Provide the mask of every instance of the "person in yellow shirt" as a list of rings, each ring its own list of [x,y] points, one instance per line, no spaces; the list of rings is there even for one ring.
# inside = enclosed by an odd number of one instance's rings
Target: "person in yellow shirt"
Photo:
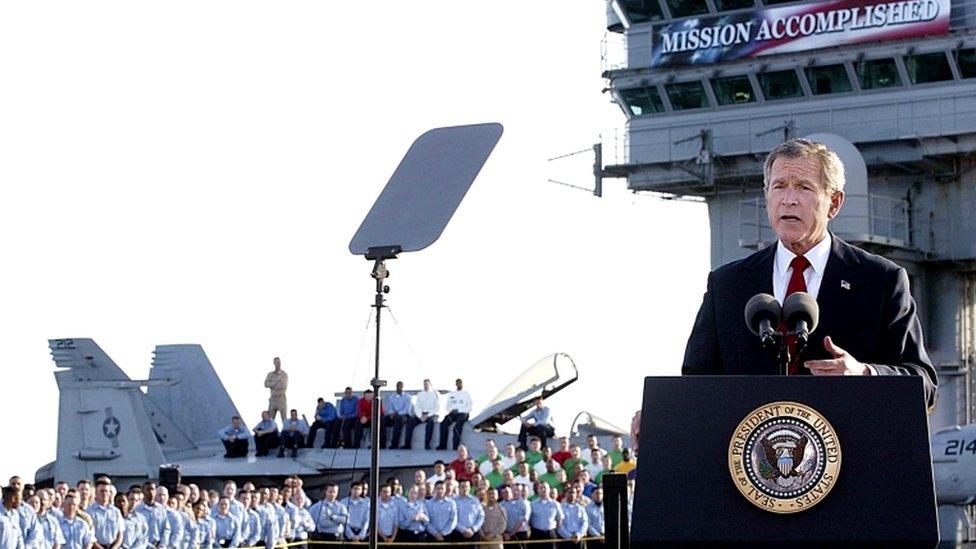
[[[624,448],[622,451],[622,458],[621,462],[614,466],[614,471],[620,473],[628,473],[636,467],[636,461],[633,456],[633,451],[629,448]]]

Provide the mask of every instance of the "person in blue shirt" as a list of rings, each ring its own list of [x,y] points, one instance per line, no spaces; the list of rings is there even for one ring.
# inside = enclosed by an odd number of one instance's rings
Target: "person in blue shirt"
[[[355,396],[351,387],[346,387],[344,395],[339,402],[338,418],[341,423],[341,427],[343,447],[348,448],[353,448],[353,432],[358,422],[357,411],[358,397]]]
[[[42,537],[42,529],[35,512],[33,508],[23,500],[23,492],[24,484],[22,480],[19,476],[14,476],[9,479],[9,485],[18,493],[18,503],[16,510],[18,515],[19,525],[26,549],[33,549],[38,544]]]
[[[221,496],[216,507],[217,513],[213,518],[215,523],[215,535],[216,545],[223,548],[235,548],[239,546],[241,542],[241,524],[237,517],[230,513],[230,504],[231,500],[226,496]]]
[[[429,518],[427,527],[430,537],[439,542],[447,540],[456,527],[458,518],[457,507],[454,500],[446,497],[446,487],[444,481],[437,481],[434,486],[434,498],[427,501],[427,514]]]
[[[551,498],[548,484],[541,482],[536,482],[535,487],[537,499],[531,503],[531,513],[529,521],[531,532],[530,538],[534,540],[543,539],[558,539],[557,528],[563,519],[563,512],[560,504]],[[540,544],[538,548],[555,549],[555,545]]]
[[[400,505],[400,509],[397,542],[406,542],[422,543],[427,541],[427,525],[429,518],[424,498],[420,496],[420,491],[417,485],[413,485],[409,488],[407,501]]]
[[[94,534],[86,522],[78,517],[78,503],[75,495],[69,493],[64,500],[63,507],[64,515],[60,522],[60,526],[65,542],[62,549],[91,549],[95,541]]]
[[[36,495],[39,505],[37,516],[42,532],[42,538],[37,549],[58,549],[65,541],[61,532],[59,522],[61,517],[50,511],[52,500],[50,495],[47,490],[41,489]]]
[[[280,446],[281,440],[277,423],[273,420],[269,412],[263,411],[261,415],[262,421],[256,425],[253,430],[255,441],[256,457],[266,456],[271,450],[276,449]]]
[[[518,437],[519,445],[523,450],[527,450],[527,440],[529,436],[537,437],[541,442],[542,447],[547,447],[547,438],[553,437],[555,433],[550,412],[548,407],[544,406],[543,398],[540,396],[535,399],[535,407],[523,417],[521,419],[521,425]]]
[[[338,412],[333,404],[320,397],[318,397],[315,414],[315,418],[310,428],[306,443],[306,447],[310,448],[314,447],[315,437],[319,429],[324,429],[325,434],[321,448],[336,448],[338,440]]]
[[[120,512],[123,518],[123,533],[121,545],[124,549],[147,549],[148,545],[148,525],[142,516],[132,511],[130,502],[127,495],[119,493],[114,497],[114,505]]]
[[[563,519],[557,527],[558,536],[566,541],[560,545],[577,549],[582,549],[582,539],[586,536],[588,529],[588,516],[585,507],[579,502],[580,494],[578,486],[571,484],[565,494],[565,498],[562,504]]]
[[[395,393],[386,397],[386,423],[392,425],[392,436],[389,447],[391,449],[398,449],[400,445],[400,438],[402,430],[408,423],[413,414],[413,408],[410,395],[403,393],[403,382],[399,380],[396,384],[396,389]],[[410,446],[410,441],[405,441],[404,446]]]
[[[457,542],[465,542],[478,541],[480,532],[485,516],[484,509],[480,500],[470,495],[471,481],[465,479],[458,482],[459,495],[454,500],[457,511],[457,522],[451,540]]]
[[[310,429],[305,419],[298,418],[297,410],[292,409],[288,418],[282,426],[281,439],[281,446],[278,453],[279,458],[284,457],[285,449],[290,449],[292,458],[297,457],[298,449],[304,446],[305,441]]]
[[[152,548],[163,549],[168,546],[170,537],[170,526],[165,502],[157,502],[157,485],[152,482],[145,482],[143,487],[144,502],[132,511],[140,514],[147,523],[149,543]]]
[[[231,420],[231,424],[217,432],[225,448],[224,458],[231,458],[246,457],[248,450],[248,440],[250,436],[247,430],[244,426],[239,416],[233,416]]]
[[[93,522],[96,542],[104,549],[117,549],[122,542],[123,528],[123,518],[121,512],[114,505],[112,501],[112,488],[111,483],[105,480],[100,480],[96,482],[95,497],[95,502],[86,509]]]
[[[379,496],[377,503],[377,530],[380,541],[387,543],[393,542],[396,538],[398,531],[399,505],[392,497],[392,488],[389,484],[380,486]]]
[[[13,486],[9,485],[2,489],[2,506],[0,506],[0,542],[0,546],[4,549],[25,549],[25,544],[20,525],[20,517],[18,509],[21,503],[21,492]]]
[[[605,524],[603,502],[603,489],[598,487],[591,493],[591,502],[586,508],[588,523],[588,537],[604,537],[605,533]],[[604,540],[589,540],[587,543],[587,549],[603,549],[604,545]]]
[[[344,502],[348,510],[349,517],[345,530],[345,539],[352,541],[361,541],[368,538],[369,530],[370,503],[369,499],[362,497],[365,484],[357,481],[352,483],[350,491],[350,496]]]
[[[521,489],[516,496],[511,485],[504,485],[499,489],[501,496],[501,502],[498,504],[505,510],[506,516],[506,533],[507,539],[520,541],[529,539],[529,519],[531,515],[531,510],[530,503],[525,499],[521,497]]]
[[[337,500],[338,492],[338,485],[333,482],[328,482],[323,490],[323,499],[314,504],[310,507],[309,512],[315,525],[312,539],[318,541],[340,541],[349,518],[349,513],[345,505]]]

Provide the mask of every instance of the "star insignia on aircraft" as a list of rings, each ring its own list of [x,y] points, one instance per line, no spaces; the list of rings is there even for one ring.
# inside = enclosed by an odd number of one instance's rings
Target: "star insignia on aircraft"
[[[105,420],[103,424],[103,433],[107,438],[112,439],[118,436],[120,429],[121,425],[119,421],[114,417],[110,417]]]

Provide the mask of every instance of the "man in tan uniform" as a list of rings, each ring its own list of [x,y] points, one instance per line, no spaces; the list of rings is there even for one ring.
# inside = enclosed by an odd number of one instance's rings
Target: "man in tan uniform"
[[[275,369],[267,374],[264,384],[265,387],[270,389],[270,395],[268,411],[272,419],[280,412],[283,425],[286,419],[288,411],[286,396],[286,391],[288,383],[288,374],[282,370],[280,358],[276,356],[273,361]]]

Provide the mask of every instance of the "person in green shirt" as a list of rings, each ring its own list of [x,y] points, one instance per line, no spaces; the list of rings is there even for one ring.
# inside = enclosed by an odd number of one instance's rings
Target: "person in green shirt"
[[[581,464],[583,468],[590,463],[582,457],[580,444],[573,444],[571,447],[571,452],[572,456],[563,463],[563,470],[565,470],[568,478],[573,478],[576,474],[576,465]]]
[[[612,458],[614,467],[618,465],[623,459],[623,455],[624,443],[622,435],[614,434],[612,440],[613,447],[608,453]]]
[[[527,452],[525,452],[525,461],[529,464],[530,468],[533,467],[543,459],[543,455],[541,449],[541,443],[540,439],[536,437],[532,437],[529,441],[529,448]]]
[[[608,473],[613,473],[614,471],[612,460],[612,457],[608,454],[602,458],[602,470],[597,473],[594,477],[594,481],[597,485],[601,485],[603,476]]]
[[[546,463],[546,472],[539,476],[539,480],[549,485],[550,487],[557,488],[561,486],[561,484],[558,479],[557,473],[559,469],[557,463],[551,457]]]
[[[490,488],[497,488],[503,484],[505,481],[501,458],[491,461],[492,470],[483,477],[488,481]]]

